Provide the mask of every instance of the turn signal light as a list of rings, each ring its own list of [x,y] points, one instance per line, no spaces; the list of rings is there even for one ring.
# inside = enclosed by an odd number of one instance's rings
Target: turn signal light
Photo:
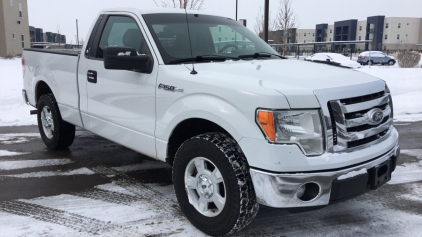
[[[261,127],[267,136],[270,141],[275,142],[275,128],[274,124],[273,113],[268,111],[258,111],[258,122]]]
[[[22,64],[22,72],[24,78],[25,72],[25,59],[22,58],[21,62]]]

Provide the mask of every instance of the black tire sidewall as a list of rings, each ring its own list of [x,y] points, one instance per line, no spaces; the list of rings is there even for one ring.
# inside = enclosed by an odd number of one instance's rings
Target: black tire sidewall
[[[60,128],[61,116],[59,112],[58,111],[57,102],[56,104],[54,97],[50,94],[46,94],[48,95],[42,95],[39,100],[37,106],[37,116],[39,132],[40,132],[42,139],[47,147],[51,149],[57,149],[59,144],[59,138],[58,134],[60,134]],[[51,139],[46,136],[43,128],[41,120],[41,116],[42,110],[46,105],[50,110],[53,118],[54,127],[53,136]]]
[[[240,189],[238,185],[238,181],[230,163],[224,153],[208,141],[195,138],[185,143],[177,153],[177,157],[173,167],[173,179],[176,195],[182,210],[191,223],[199,229],[210,235],[223,235],[231,231],[237,220],[240,210]],[[198,212],[189,202],[185,188],[184,179],[185,170],[190,161],[197,157],[203,157],[208,159],[216,165],[222,174],[225,186],[226,194],[226,202],[222,211],[216,217],[207,217]],[[205,225],[202,223],[208,223]]]

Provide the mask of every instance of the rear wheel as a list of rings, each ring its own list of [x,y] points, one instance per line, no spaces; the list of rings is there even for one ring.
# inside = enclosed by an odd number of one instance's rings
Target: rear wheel
[[[38,127],[43,141],[47,147],[53,150],[57,150],[61,149],[66,148],[72,144],[74,140],[75,134],[75,126],[64,121],[62,119],[57,103],[53,94],[46,94],[41,96],[38,102],[37,107],[37,111]]]
[[[256,199],[255,193],[249,171],[249,166],[245,157],[236,142],[230,136],[220,133],[207,133],[195,137],[183,143],[177,152],[174,162],[173,171],[173,177],[174,187],[179,204],[185,215],[194,226],[208,235],[217,236],[232,234],[246,227],[255,217],[259,209]]]
[[[368,65],[373,65],[373,61],[371,59],[369,62],[368,60]]]

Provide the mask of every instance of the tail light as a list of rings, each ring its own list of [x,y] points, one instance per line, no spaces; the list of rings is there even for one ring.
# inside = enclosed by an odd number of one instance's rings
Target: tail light
[[[22,58],[22,68],[23,78],[25,74],[25,60],[26,59]]]
[[[363,60],[364,59],[367,57],[363,56]]]

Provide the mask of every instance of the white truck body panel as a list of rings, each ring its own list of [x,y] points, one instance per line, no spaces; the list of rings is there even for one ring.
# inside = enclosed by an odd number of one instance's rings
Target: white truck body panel
[[[24,87],[31,105],[36,106],[36,92],[38,83],[43,82],[50,87],[58,103],[63,120],[86,129],[115,142],[151,157],[164,161],[169,157],[169,140],[178,125],[190,119],[201,119],[209,121],[221,127],[235,139],[246,157],[253,173],[255,185],[272,180],[288,179],[291,173],[310,172],[339,169],[371,161],[371,164],[380,165],[379,157],[385,162],[390,154],[398,155],[398,133],[392,125],[391,116],[386,124],[388,130],[383,138],[358,149],[344,148],[344,144],[334,145],[332,128],[335,124],[331,118],[327,103],[383,92],[387,93],[384,81],[360,72],[332,66],[292,60],[247,60],[200,63],[194,65],[197,75],[190,74],[193,64],[184,64],[170,65],[165,63],[142,15],[153,13],[185,13],[185,11],[159,8],[152,10],[122,9],[106,10],[100,13],[128,16],[135,19],[146,41],[154,62],[152,72],[149,74],[126,70],[105,70],[103,60],[86,58],[87,44],[83,48],[80,57],[48,53],[25,51],[23,56],[26,62],[25,67]],[[275,144],[268,141],[256,121],[257,109],[279,110],[316,109],[321,111],[321,125],[325,133],[324,154],[316,156],[307,156],[298,144]],[[290,196],[283,196],[266,199],[264,185],[259,188],[261,204],[279,207],[311,206],[316,204],[291,202],[304,177],[308,179],[311,175],[303,176],[299,176],[297,183],[290,185]],[[344,136],[341,141],[353,141],[379,134],[367,132],[347,132],[347,126],[342,126],[339,134]],[[328,204],[331,184],[343,171],[337,171],[325,179],[324,199],[318,205]],[[86,82],[89,69],[97,72],[97,84]],[[158,87],[162,84],[175,86],[179,91],[162,90]],[[286,176],[274,175],[278,172],[290,173]],[[344,111],[335,111],[342,116]],[[375,104],[367,110],[382,104]],[[274,183],[274,193],[278,192]],[[365,106],[373,102],[364,102]],[[290,200],[285,203],[279,200]],[[86,38],[90,38],[91,32]],[[383,105],[390,101],[386,100]]]

